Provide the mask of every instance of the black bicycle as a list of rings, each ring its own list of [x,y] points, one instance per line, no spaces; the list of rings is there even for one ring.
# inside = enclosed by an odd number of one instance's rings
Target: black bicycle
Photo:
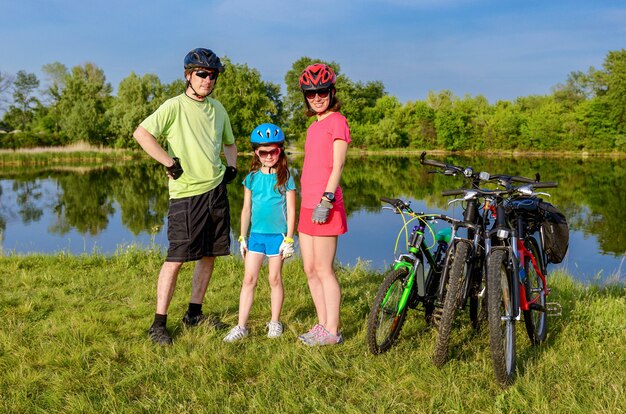
[[[487,258],[487,293],[490,348],[495,376],[500,386],[507,386],[513,382],[516,365],[516,322],[520,317],[520,309],[523,313],[526,330],[533,346],[546,339],[548,314],[560,315],[560,305],[556,303],[547,303],[546,298],[550,292],[547,284],[546,273],[547,255],[545,249],[545,215],[542,210],[544,202],[536,196],[544,193],[536,193],[534,189],[557,187],[555,182],[540,182],[522,177],[499,176],[497,180],[502,189],[490,190],[472,190],[490,201],[489,208],[495,218],[494,224],[486,240]],[[516,187],[512,182],[525,183]],[[536,239],[539,234],[541,243]]]
[[[449,227],[435,233],[431,226],[434,222],[441,221],[453,224],[458,221],[443,214],[415,213],[408,203],[402,200],[382,197],[380,199],[392,207],[387,207],[402,217],[404,223],[396,240],[396,247],[403,233],[405,237],[407,250],[398,255],[390,271],[386,273],[378,289],[367,320],[366,339],[369,351],[373,354],[379,354],[388,350],[396,341],[404,324],[409,307],[415,310],[421,302],[424,308],[426,323],[431,323],[436,301],[443,300],[438,289],[450,238],[451,231]],[[436,244],[433,251],[427,246],[425,231],[431,231]],[[430,267],[427,273],[423,268],[426,262]],[[409,236],[409,224],[415,222]]]
[[[463,177],[471,188],[463,192],[464,198],[452,200],[449,204],[459,202],[464,202],[463,220],[454,224],[452,231],[452,241],[447,255],[445,267],[448,271],[441,278],[439,287],[440,297],[445,297],[445,301],[436,303],[435,316],[438,333],[433,359],[435,365],[440,366],[444,364],[448,357],[448,350],[453,321],[457,310],[465,310],[469,301],[469,315],[473,328],[478,330],[487,317],[485,275],[486,277],[485,260],[486,255],[485,242],[485,230],[489,223],[488,210],[481,209],[482,201],[477,192],[472,190],[478,189],[481,183],[491,179],[488,172],[476,172],[470,167],[463,167],[426,159],[426,153],[422,152],[420,159],[421,164],[436,167],[436,171],[445,175]],[[441,193],[445,196],[459,194],[459,190],[452,190]]]

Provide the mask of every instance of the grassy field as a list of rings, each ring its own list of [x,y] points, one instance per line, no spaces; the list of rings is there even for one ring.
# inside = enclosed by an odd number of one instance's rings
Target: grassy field
[[[339,270],[344,296],[342,315],[345,344],[336,347],[310,348],[301,345],[295,337],[316,322],[300,261],[292,259],[285,267],[286,298],[283,315],[287,333],[277,340],[266,339],[263,327],[269,316],[269,291],[266,279],[261,278],[250,322],[252,336],[243,342],[229,345],[221,341],[224,334],[205,327],[183,328],[180,320],[187,306],[192,266],[184,266],[167,321],[175,341],[172,347],[154,347],[146,335],[153,316],[156,276],[162,260],[161,253],[129,249],[110,257],[100,255],[0,256],[0,315],[0,413],[452,413],[618,413],[626,411],[626,292],[623,282],[605,286],[583,287],[562,274],[552,275],[553,299],[563,304],[563,316],[550,318],[547,343],[532,349],[521,324],[518,330],[518,378],[514,385],[504,391],[496,385],[492,373],[486,332],[472,333],[463,318],[454,331],[452,359],[440,370],[430,363],[436,333],[426,328],[418,312],[412,310],[398,345],[382,356],[370,356],[365,345],[365,319],[381,276],[360,265]],[[241,259],[230,257],[219,260],[203,307],[220,315],[227,323],[235,323],[242,267]]]

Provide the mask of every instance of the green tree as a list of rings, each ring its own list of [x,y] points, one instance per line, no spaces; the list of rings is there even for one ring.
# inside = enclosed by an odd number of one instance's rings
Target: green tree
[[[403,139],[407,146],[411,148],[415,148],[430,149],[436,146],[435,111],[423,101],[416,101],[414,102],[409,102],[395,111],[395,119]]]
[[[373,147],[390,148],[404,147],[407,144],[403,140],[404,135],[402,135],[400,126],[395,119],[395,113],[401,106],[397,98],[389,96],[383,96],[374,102],[374,106],[370,107],[365,107],[361,113],[362,117],[360,122],[351,120],[352,127],[355,131],[354,135],[357,142],[362,142]],[[365,126],[365,128],[358,128],[358,126]],[[361,137],[360,134],[367,134]]]
[[[626,49],[620,49],[622,50],[609,52],[603,64],[604,70],[602,77],[606,90],[604,97],[610,109],[608,115],[615,126],[618,133],[626,134]]]
[[[17,74],[12,86],[13,92],[13,105],[10,106],[8,113],[13,120],[14,126],[18,126],[22,130],[26,130],[28,124],[33,120],[35,108],[39,106],[40,102],[33,94],[38,88],[40,83],[35,74],[30,73],[20,70]]]
[[[150,74],[146,74],[141,77],[137,76],[133,71],[129,76],[121,81],[118,88],[117,96],[112,99],[112,104],[106,113],[112,138],[112,144],[117,147],[129,148],[136,145],[132,135],[140,122],[157,109],[164,101],[163,92],[163,88],[159,79],[156,75]]]
[[[488,120],[484,130],[484,143],[486,148],[499,149],[512,149],[516,148],[520,135],[520,130],[522,123],[522,115],[518,106],[508,101],[498,101],[494,106],[492,115]]]
[[[534,151],[541,150],[553,150],[559,148],[564,138],[563,120],[562,117],[564,110],[563,106],[559,103],[551,96],[544,96],[542,97],[534,97],[531,99],[535,104],[526,111],[524,118],[525,119],[520,129],[520,141],[521,149]]]
[[[392,103],[395,98],[382,102],[378,110],[374,109],[380,99],[386,95],[383,83],[379,81],[373,81],[365,83],[361,82],[352,82],[345,75],[338,79],[338,96],[342,103],[342,107],[341,111],[351,124],[357,123],[358,124],[375,123],[376,114],[381,115],[380,109],[384,110],[383,106],[390,104],[395,106],[396,101]]]
[[[226,69],[218,78],[218,82],[212,96],[220,101],[226,109],[229,115],[234,134],[241,148],[247,148],[248,137],[253,129],[258,125],[265,122],[271,122],[278,114],[278,109],[274,100],[275,96],[270,97],[269,93],[275,94],[278,88],[274,85],[261,79],[260,73],[244,64],[232,64],[228,58],[223,58]]]
[[[164,100],[174,97],[180,94],[185,92],[186,88],[186,81],[183,79],[178,79],[168,84],[162,84],[163,90],[163,96]]]
[[[106,139],[108,134],[105,114],[112,89],[110,84],[106,83],[104,72],[93,63],[87,63],[83,66],[75,66],[66,77],[59,102],[60,118],[60,125],[64,132],[69,138],[71,142],[84,141],[97,145],[102,145],[107,143]]]
[[[65,81],[68,76],[68,70],[66,66],[58,62],[54,62],[49,64],[44,65],[42,69],[48,80],[47,86],[44,91],[45,101],[47,105],[47,111],[45,112],[44,119],[40,119],[40,124],[47,126],[49,132],[58,133],[61,131],[60,123],[61,118],[59,104],[61,97],[62,91],[65,86]]]
[[[553,94],[556,101],[569,108],[572,108],[579,103],[592,97],[594,92],[592,79],[593,77],[580,71],[570,72],[567,81],[563,84],[557,84],[553,89]]]

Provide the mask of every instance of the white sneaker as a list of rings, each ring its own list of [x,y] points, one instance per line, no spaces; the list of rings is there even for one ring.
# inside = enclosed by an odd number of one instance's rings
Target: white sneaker
[[[223,341],[226,342],[234,342],[245,338],[249,333],[247,328],[236,325],[236,326],[232,328],[230,332],[224,337]]]
[[[267,337],[270,338],[276,338],[281,336],[283,332],[283,326],[281,322],[276,321],[272,321],[266,324],[268,331]]]

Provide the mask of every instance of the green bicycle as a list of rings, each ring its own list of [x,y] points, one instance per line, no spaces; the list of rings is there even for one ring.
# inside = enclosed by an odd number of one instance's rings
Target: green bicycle
[[[405,321],[408,309],[416,309],[421,302],[424,307],[426,323],[431,324],[436,302],[443,302],[439,288],[439,281],[444,270],[446,254],[451,235],[451,226],[458,221],[451,217],[441,214],[427,214],[414,212],[408,203],[400,199],[381,197],[380,200],[390,205],[389,209],[402,216],[404,224],[398,235],[397,242],[404,232],[408,250],[398,255],[393,264],[391,270],[387,273],[378,289],[367,320],[366,339],[369,351],[373,354],[379,354],[388,350],[397,340]],[[432,231],[436,246],[433,253],[427,245],[425,231]],[[451,225],[435,233],[431,225],[438,221],[446,222]],[[409,225],[416,221],[409,236]],[[424,269],[425,262],[430,266],[427,273]]]

